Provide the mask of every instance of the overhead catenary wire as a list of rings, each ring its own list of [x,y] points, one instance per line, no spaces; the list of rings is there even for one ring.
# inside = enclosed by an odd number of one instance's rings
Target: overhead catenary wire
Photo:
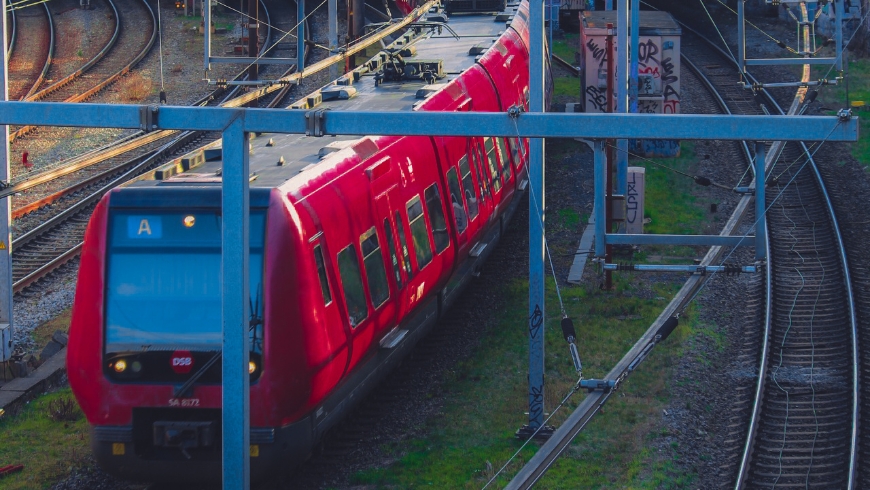
[[[627,150],[621,150],[616,146],[608,143],[607,146],[614,149],[619,152],[623,152],[629,156],[660,167],[683,176],[693,179],[695,183],[706,187],[711,185],[725,190],[732,191],[734,190],[734,186],[728,186],[718,183],[707,177],[700,175],[693,175],[671,167],[656,161],[637,154]]]

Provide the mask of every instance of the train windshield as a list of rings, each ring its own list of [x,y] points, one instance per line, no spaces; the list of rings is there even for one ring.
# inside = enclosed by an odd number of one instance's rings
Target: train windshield
[[[110,214],[110,227],[107,253],[106,309],[105,313],[106,353],[137,351],[160,351],[182,349],[197,351],[218,351],[222,348],[221,303],[221,219],[215,210],[195,212],[165,211],[142,213],[119,208]],[[265,229],[265,210],[253,209],[250,220],[249,290],[252,315],[250,329],[252,351],[261,353],[263,334],[263,248]]]

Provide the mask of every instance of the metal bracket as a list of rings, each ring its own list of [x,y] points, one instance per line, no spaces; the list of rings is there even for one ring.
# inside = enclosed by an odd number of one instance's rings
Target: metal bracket
[[[524,112],[524,108],[520,105],[512,105],[508,110],[508,114],[510,118],[515,119],[519,118],[520,114]]]
[[[588,389],[590,392],[599,390],[604,391],[610,391],[616,387],[617,382],[613,380],[585,379],[580,381],[579,386],[582,388]]]
[[[158,128],[157,122],[159,106],[155,105],[151,106],[140,106],[139,111],[139,127],[141,131],[149,132]]]
[[[853,114],[851,109],[842,109],[838,111],[837,116],[839,118],[840,122],[847,122],[852,119]]]
[[[325,121],[325,112],[329,109],[318,109],[312,111],[306,112],[305,116],[306,122],[306,136],[322,137],[325,133],[324,129]]]

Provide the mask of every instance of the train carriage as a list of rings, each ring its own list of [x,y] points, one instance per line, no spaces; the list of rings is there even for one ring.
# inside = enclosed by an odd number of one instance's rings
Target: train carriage
[[[419,340],[470,281],[499,238],[525,187],[527,142],[517,138],[402,137],[386,136],[316,138],[302,135],[264,134],[251,139],[250,244],[250,379],[251,469],[254,480],[264,479],[276,469],[304,459],[316,442]],[[111,473],[129,479],[203,482],[220,478],[221,377],[220,208],[222,154],[218,145],[211,145],[156,173],[107,194],[97,207],[86,232],[70,332],[68,367],[70,384],[92,428],[92,446],[98,462]],[[352,73],[300,100],[290,109],[502,111],[528,102],[528,44],[527,5],[522,3],[509,27],[490,16],[462,16],[449,20],[460,39],[428,32],[410,32]],[[479,55],[482,41],[489,48]]]

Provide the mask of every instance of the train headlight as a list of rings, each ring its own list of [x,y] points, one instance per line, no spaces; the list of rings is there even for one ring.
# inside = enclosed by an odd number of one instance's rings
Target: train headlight
[[[133,361],[131,364],[131,369],[134,373],[138,373],[142,370],[142,366],[141,362],[137,360],[138,361]]]
[[[195,224],[195,217],[192,215],[188,215],[183,218],[183,222],[184,226],[188,228],[192,228]]]
[[[254,361],[249,361],[249,374],[253,374],[256,372],[257,366],[256,362]]]
[[[116,361],[115,362],[113,368],[117,373],[121,373],[125,371],[127,368],[127,363],[124,359],[120,359]]]

